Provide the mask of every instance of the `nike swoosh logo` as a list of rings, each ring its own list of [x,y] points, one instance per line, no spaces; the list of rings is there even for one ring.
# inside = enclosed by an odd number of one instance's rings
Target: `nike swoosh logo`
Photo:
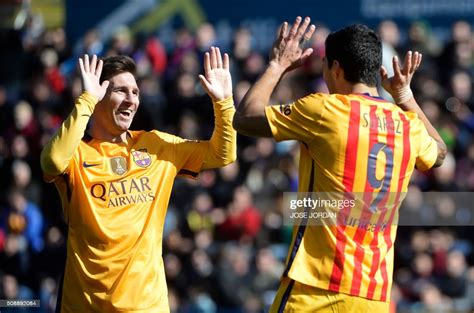
[[[83,167],[86,168],[100,165],[99,163],[95,163],[91,164],[90,163],[86,163],[86,161],[83,162]]]

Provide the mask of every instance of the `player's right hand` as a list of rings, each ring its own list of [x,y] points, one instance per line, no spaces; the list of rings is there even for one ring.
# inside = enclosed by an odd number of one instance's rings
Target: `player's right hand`
[[[89,57],[86,53],[83,59],[79,57],[79,64],[81,75],[82,80],[83,90],[88,92],[94,96],[98,99],[98,101],[102,100],[106,93],[107,89],[109,85],[109,81],[105,80],[100,85],[100,78],[102,70],[103,64],[102,60],[97,61],[97,56],[93,54],[92,60],[89,61]]]
[[[315,25],[310,25],[311,19],[307,16],[302,23],[302,19],[299,15],[292,26],[288,30],[288,24],[286,21],[281,25],[278,36],[272,47],[270,57],[270,62],[279,66],[287,72],[302,65],[304,60],[312,54],[313,50],[312,48],[305,48],[305,43],[310,40],[315,30]]]

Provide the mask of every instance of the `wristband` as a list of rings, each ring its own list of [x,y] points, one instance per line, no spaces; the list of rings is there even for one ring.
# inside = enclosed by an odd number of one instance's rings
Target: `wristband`
[[[400,89],[395,91],[393,97],[396,104],[402,104],[408,102],[412,97],[413,99],[413,94],[409,86],[410,85],[407,85]]]

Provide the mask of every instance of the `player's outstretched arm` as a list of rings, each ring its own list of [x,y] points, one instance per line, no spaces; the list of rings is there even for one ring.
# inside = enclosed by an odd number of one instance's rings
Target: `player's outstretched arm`
[[[208,143],[209,147],[204,159],[203,168],[215,168],[224,166],[236,160],[236,133],[232,126],[232,121],[235,111],[232,96],[232,83],[229,65],[229,56],[226,54],[222,57],[220,49],[215,47],[211,47],[211,51],[205,53],[204,60],[204,75],[199,76],[202,85],[213,101],[215,120],[215,127],[211,138]]]
[[[429,135],[436,141],[438,148],[438,157],[433,167],[437,167],[441,166],[447,153],[447,149],[446,145],[437,131],[428,119],[417,103],[410,88],[410,83],[415,72],[420,66],[422,59],[422,54],[416,51],[413,53],[412,51],[408,51],[405,57],[403,68],[402,69],[397,56],[393,57],[392,63],[394,72],[394,76],[389,78],[387,70],[382,66],[381,71],[382,85],[386,91],[390,93],[399,107],[406,111],[411,111],[416,113],[427,129]]]
[[[53,180],[57,176],[67,171],[71,159],[83,136],[90,118],[98,101],[102,100],[107,90],[109,82],[105,80],[101,85],[99,81],[102,70],[103,62],[94,55],[90,61],[89,56],[85,54],[84,59],[79,58],[79,64],[84,92],[76,101],[74,108],[70,115],[62,124],[57,132],[46,145],[41,154],[41,165],[46,178]]]
[[[272,133],[265,114],[265,106],[269,103],[271,94],[284,74],[301,65],[304,60],[312,54],[313,48],[304,49],[304,43],[310,40],[315,30],[315,26],[310,24],[310,18],[306,17],[302,23],[301,17],[297,17],[293,25],[289,29],[286,21],[281,25],[278,36],[271,50],[270,58],[270,62],[263,74],[250,89],[242,100],[238,107],[233,123],[234,127],[238,132],[248,136],[265,137],[272,137]]]

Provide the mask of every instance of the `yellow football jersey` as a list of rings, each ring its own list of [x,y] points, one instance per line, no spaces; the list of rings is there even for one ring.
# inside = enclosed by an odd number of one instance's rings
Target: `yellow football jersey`
[[[235,160],[236,135],[231,126],[234,110],[231,98],[219,104],[220,111],[216,113],[216,123],[214,135],[209,141],[190,141],[158,131],[129,131],[127,143],[111,143],[98,140],[86,135],[80,140],[89,116],[93,110],[94,99],[86,93],[79,98],[73,111],[58,133],[46,147],[42,155],[42,164],[46,179],[54,182],[61,196],[65,218],[68,226],[67,255],[62,289],[58,303],[62,312],[169,312],[167,289],[162,256],[162,239],[165,216],[174,180],[177,175],[195,177],[201,169],[222,166]],[[69,150],[73,153],[65,166],[63,157]],[[71,146],[79,135],[80,142],[74,150]],[[66,168],[61,175],[54,174],[62,170],[61,166]]]
[[[380,98],[361,94],[341,95],[312,94],[291,104],[266,107],[266,116],[276,141],[295,139],[301,142],[299,172],[299,192],[329,192],[373,194],[374,198],[369,200],[387,204],[388,194],[396,194],[398,198],[392,201],[396,205],[390,206],[378,216],[378,226],[384,223],[387,227],[366,227],[360,224],[342,223],[321,226],[295,225],[284,275],[304,284],[320,288],[375,300],[388,301],[392,282],[393,262],[393,243],[395,239],[399,205],[407,188],[414,167],[425,170],[433,166],[437,157],[437,144],[429,135],[422,122],[415,113],[405,112],[395,105]],[[344,208],[338,218],[350,215],[350,208]],[[361,210],[360,220],[364,219],[367,210]]]

